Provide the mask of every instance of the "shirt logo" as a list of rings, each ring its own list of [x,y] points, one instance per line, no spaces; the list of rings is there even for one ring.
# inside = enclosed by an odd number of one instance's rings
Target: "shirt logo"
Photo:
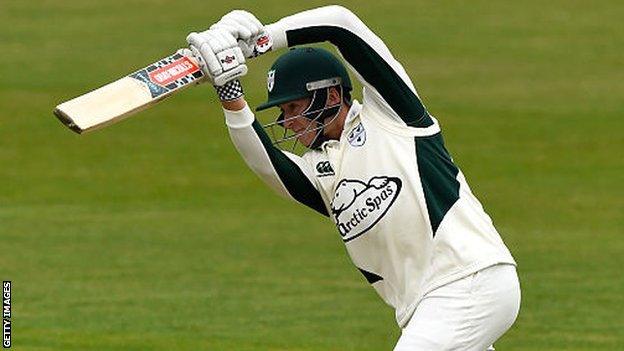
[[[316,168],[315,166],[317,173],[317,177],[322,177],[335,175],[335,173],[329,162],[330,161],[322,161],[318,163],[317,162]]]
[[[395,201],[399,194],[402,186],[401,180],[397,177],[377,176],[372,178],[366,183],[359,180],[349,179],[342,179],[337,185],[331,205],[331,210],[333,214],[336,225],[344,242],[352,240],[365,233],[381,220]]]
[[[348,137],[348,141],[351,145],[355,147],[359,147],[365,144],[366,140],[366,132],[361,122],[356,127],[349,132]]]
[[[271,70],[268,72],[267,83],[267,87],[269,92],[271,92],[273,90],[275,81],[275,70]]]

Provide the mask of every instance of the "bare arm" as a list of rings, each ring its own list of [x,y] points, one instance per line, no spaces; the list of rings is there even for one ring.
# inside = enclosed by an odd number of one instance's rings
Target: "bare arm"
[[[244,109],[247,104],[246,100],[242,97],[232,101],[222,101],[222,106],[225,110],[234,111],[240,111]]]

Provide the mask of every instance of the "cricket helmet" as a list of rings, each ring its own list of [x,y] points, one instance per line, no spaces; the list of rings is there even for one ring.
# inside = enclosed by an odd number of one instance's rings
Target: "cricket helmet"
[[[278,58],[269,70],[267,81],[268,97],[267,101],[257,107],[256,112],[290,101],[312,96],[315,90],[334,86],[341,85],[344,92],[350,92],[352,88],[351,81],[347,72],[341,61],[325,49],[314,47],[302,47],[292,49]]]
[[[295,100],[311,97],[309,105],[300,115],[312,121],[314,126],[300,133],[289,135],[285,127],[282,137],[278,138],[273,130],[274,126],[286,127],[283,123],[290,119],[298,118],[298,116],[290,116],[286,120],[282,112],[274,123],[265,125],[265,129],[270,129],[275,144],[279,146],[283,142],[296,138],[306,133],[315,133],[314,142],[306,147],[317,148],[327,139],[323,133],[324,127],[337,117],[342,107],[342,100],[349,100],[352,87],[350,78],[344,66],[336,57],[326,50],[314,47],[303,47],[293,49],[278,58],[269,70],[267,82],[268,96],[267,102],[257,107],[256,111],[262,110]],[[340,103],[329,105],[330,88],[337,87],[340,93]]]

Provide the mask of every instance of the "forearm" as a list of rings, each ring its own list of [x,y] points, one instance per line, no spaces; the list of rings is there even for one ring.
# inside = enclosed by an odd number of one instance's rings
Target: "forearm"
[[[273,47],[277,49],[292,46],[327,41],[335,45],[349,63],[353,65],[351,61],[357,60],[359,56],[365,56],[367,51],[371,51],[382,59],[413,88],[409,78],[401,65],[397,62],[384,42],[351,11],[341,6],[332,5],[313,9],[282,18],[278,22],[265,26],[266,30],[273,39]],[[356,63],[353,68],[359,73],[360,66]],[[360,42],[366,44],[369,48],[360,47]]]
[[[335,45],[353,70],[357,73],[357,77],[364,86],[377,92],[382,98],[384,103],[401,119],[409,126],[418,127],[426,127],[432,123],[416,92],[415,88],[401,64],[395,59],[388,48],[380,38],[375,34],[354,14],[346,8],[339,6],[328,6],[298,13],[284,18],[275,23],[265,27],[268,33],[272,36],[275,48],[327,41]]]
[[[224,110],[225,119],[230,137],[235,147],[245,162],[269,187],[282,196],[289,197],[289,195],[272,164],[263,144],[253,127],[255,120],[253,113],[242,98],[235,102],[226,102],[222,103]],[[241,102],[243,106],[240,108]]]
[[[239,153],[247,165],[272,189],[281,196],[295,200],[326,216],[328,214],[319,192],[314,183],[314,175],[309,170],[303,159],[295,155],[282,152],[275,147],[258,122],[243,98],[233,102],[223,104],[225,117],[231,139]]]

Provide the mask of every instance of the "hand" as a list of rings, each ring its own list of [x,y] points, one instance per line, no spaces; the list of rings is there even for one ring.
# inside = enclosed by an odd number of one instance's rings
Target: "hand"
[[[264,27],[260,21],[251,13],[243,10],[234,10],[222,17],[220,21],[211,26],[210,29],[220,29],[228,32],[237,39],[238,44],[246,58],[250,58],[258,56],[272,49],[272,41],[268,34],[264,31]]]
[[[225,15],[216,23],[209,28],[212,29],[224,29],[237,39],[241,39],[244,41],[248,41],[258,36],[262,32],[264,28],[261,22],[251,13],[243,10],[234,10]]]
[[[237,44],[236,38],[226,31],[221,29],[214,29],[205,31],[201,33],[192,32],[186,37],[191,49],[198,60],[202,70],[211,80],[214,85],[218,86],[222,86],[231,81],[244,76],[247,72],[247,67],[245,64],[245,58],[240,47]]]

